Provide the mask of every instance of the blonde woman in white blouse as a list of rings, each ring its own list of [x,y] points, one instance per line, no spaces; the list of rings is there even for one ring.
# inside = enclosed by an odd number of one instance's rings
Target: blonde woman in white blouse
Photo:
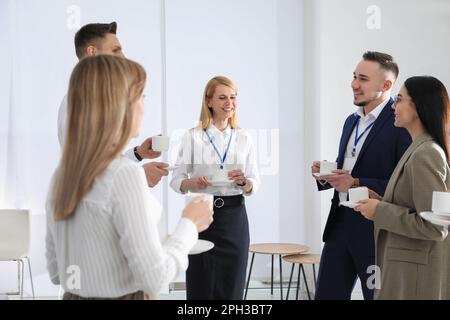
[[[206,193],[214,195],[214,221],[208,230],[200,233],[199,238],[211,241],[216,245],[213,249],[200,255],[189,256],[189,266],[186,274],[187,298],[191,300],[204,299],[242,299],[245,282],[249,244],[249,229],[244,197],[253,194],[258,188],[260,181],[255,158],[255,150],[250,135],[237,126],[237,88],[229,78],[219,76],[209,80],[204,93],[199,126],[190,130],[183,138],[177,161],[178,168],[174,171],[170,186],[178,193]]]
[[[53,283],[62,285],[65,292],[63,299],[148,299],[149,295],[155,296],[183,271],[187,268],[187,255],[197,240],[198,233],[206,229],[212,221],[212,213],[206,200],[199,198],[186,207],[178,224],[171,237],[162,243],[158,233],[157,225],[162,208],[149,192],[143,168],[121,154],[131,138],[138,135],[143,113],[143,93],[146,77],[144,69],[138,64],[123,58],[104,55],[84,58],[78,63],[71,76],[68,97],[68,127],[61,161],[52,179],[47,204],[47,227],[46,246],[47,266]]]

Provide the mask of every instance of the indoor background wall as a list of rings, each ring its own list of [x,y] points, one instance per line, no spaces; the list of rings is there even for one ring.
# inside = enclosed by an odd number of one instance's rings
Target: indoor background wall
[[[146,108],[140,137],[131,142],[130,147],[140,143],[144,138],[161,132],[172,136],[172,147],[162,160],[174,163],[178,138],[183,131],[194,126],[198,118],[204,86],[211,77],[221,74],[231,77],[239,87],[239,122],[242,127],[252,130],[257,147],[262,181],[260,192],[247,199],[252,242],[297,242],[309,245],[313,252],[321,252],[321,232],[328,213],[331,191],[318,194],[310,174],[310,164],[315,159],[335,159],[343,121],[355,108],[352,104],[350,83],[355,65],[365,50],[379,50],[391,53],[399,63],[401,72],[395,91],[407,76],[419,74],[436,75],[450,88],[449,48],[450,0],[400,0],[394,1],[336,0],[231,0],[226,2],[215,0],[133,0],[129,1],[45,0],[0,0],[0,40],[4,49],[0,51],[0,207],[30,208],[33,212],[31,254],[37,294],[43,296],[56,295],[59,289],[51,285],[46,274],[44,253],[45,219],[44,204],[50,177],[58,162],[60,153],[56,132],[57,109],[66,92],[70,73],[76,62],[73,46],[73,36],[79,26],[92,22],[118,21],[118,34],[126,56],[141,63],[148,72]],[[167,210],[161,223],[161,233],[170,232],[179,217],[185,198],[170,190],[166,179],[152,191],[161,201]],[[0,269],[0,292],[14,288],[16,266],[1,264]],[[267,277],[270,273],[269,257],[256,258],[255,278]]]

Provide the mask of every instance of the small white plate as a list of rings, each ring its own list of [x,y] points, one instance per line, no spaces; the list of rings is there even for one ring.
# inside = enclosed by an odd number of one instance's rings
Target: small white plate
[[[208,181],[211,186],[218,187],[223,187],[232,185],[235,182],[231,180],[210,180],[212,181]]]
[[[346,202],[342,202],[339,204],[353,209],[357,206],[358,206],[357,202],[356,202],[344,201]]]
[[[199,239],[189,253],[190,255],[194,255],[202,253],[210,250],[214,247],[214,243],[210,241]]]
[[[438,225],[446,227],[450,226],[450,219],[444,219],[437,215],[432,212],[420,212],[419,215],[424,219],[436,225]]]
[[[172,171],[179,168],[181,166],[179,165],[172,165],[174,166],[169,166],[163,169],[170,171]]]
[[[334,175],[334,173],[328,173],[324,174],[318,173],[313,173],[314,176],[318,178],[329,176]]]

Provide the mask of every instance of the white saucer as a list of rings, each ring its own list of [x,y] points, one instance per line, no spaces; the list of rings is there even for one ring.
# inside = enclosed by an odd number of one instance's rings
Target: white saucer
[[[218,187],[222,187],[229,186],[235,182],[231,180],[210,180],[212,181],[208,181],[211,186]]]
[[[170,171],[172,171],[179,168],[181,166],[179,165],[172,165],[174,166],[169,166],[163,169]]]
[[[344,201],[346,202],[342,202],[339,204],[353,209],[357,206],[358,206],[357,202],[356,202]]]
[[[199,239],[189,253],[190,255],[194,255],[202,253],[210,250],[214,247],[214,243],[210,241],[204,240]]]
[[[323,174],[319,173],[313,173],[314,176],[318,178],[329,176],[334,175],[334,173],[327,173],[325,174],[321,173]]]
[[[419,215],[424,219],[436,225],[438,225],[446,227],[450,226],[450,219],[444,219],[437,215],[432,212],[420,212]]]

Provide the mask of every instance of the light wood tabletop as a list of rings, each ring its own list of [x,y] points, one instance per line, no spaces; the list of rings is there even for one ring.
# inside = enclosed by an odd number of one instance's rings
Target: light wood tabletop
[[[263,254],[278,255],[291,255],[304,253],[308,252],[310,248],[306,245],[287,243],[259,243],[255,244],[250,244],[249,251],[253,253]]]

